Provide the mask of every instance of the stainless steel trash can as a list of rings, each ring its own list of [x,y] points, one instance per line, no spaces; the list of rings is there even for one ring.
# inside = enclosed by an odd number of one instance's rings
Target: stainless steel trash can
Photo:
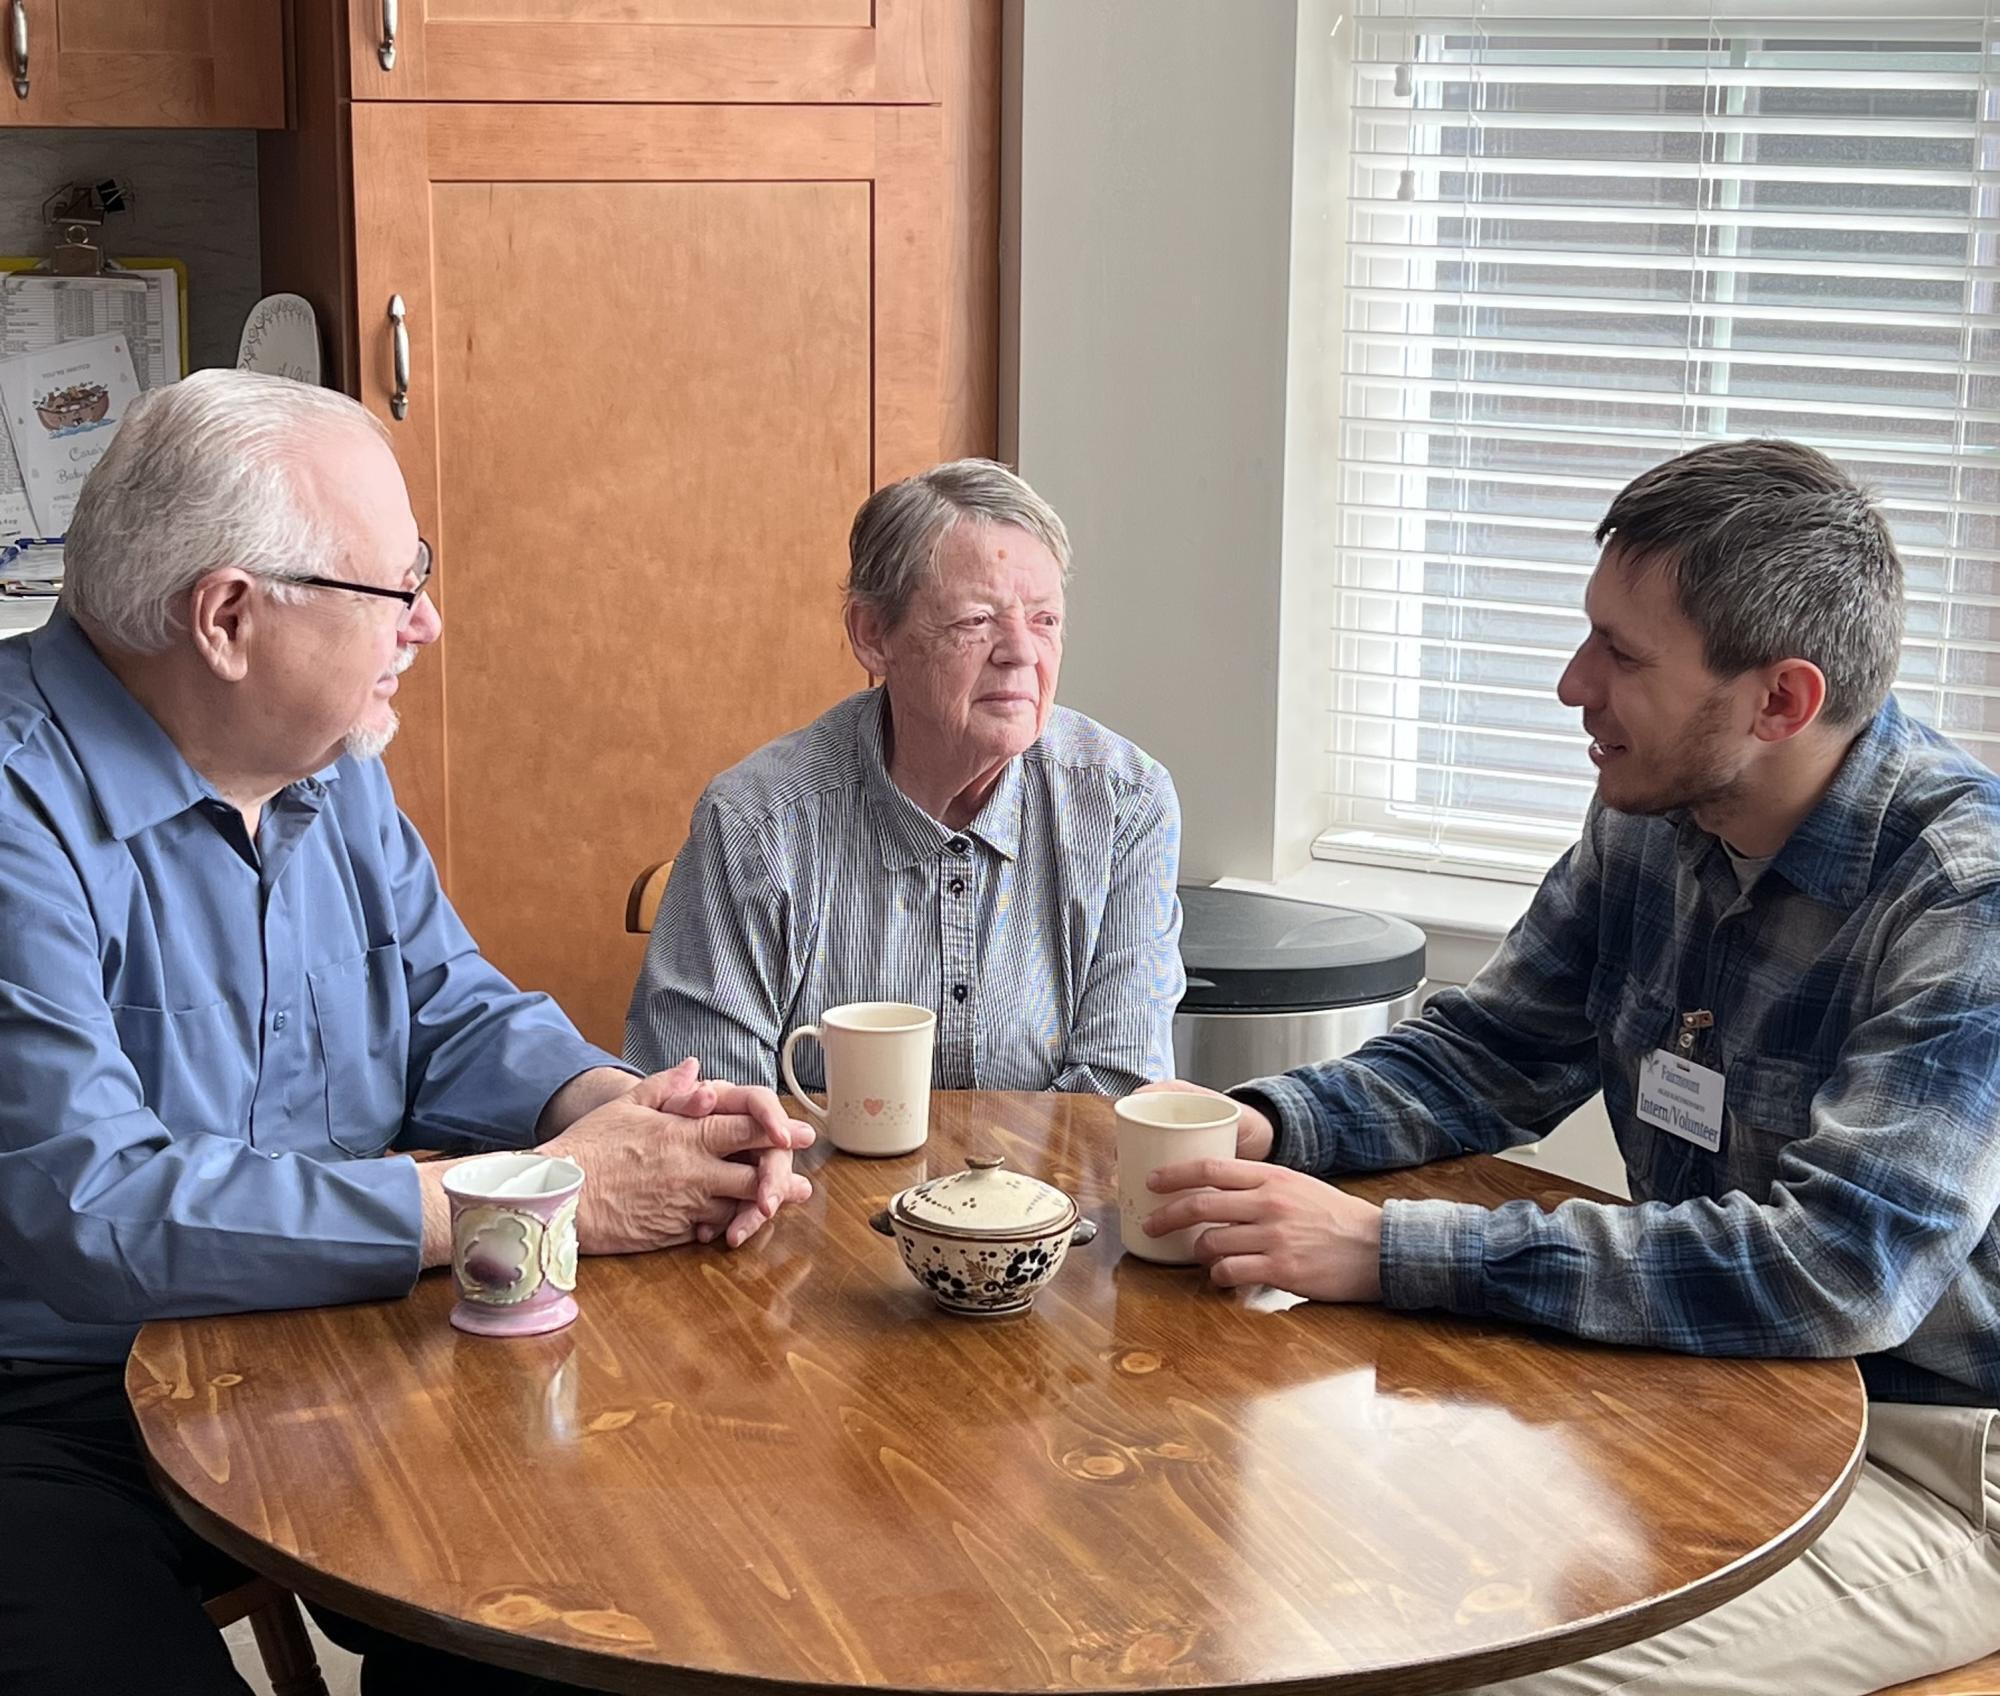
[[[1418,1010],[1423,990],[1426,940],[1422,930],[1400,919],[1244,891],[1182,885],[1183,926],[1181,950],[1189,984],[1173,1023],[1177,1075],[1220,1089],[1349,1052]]]

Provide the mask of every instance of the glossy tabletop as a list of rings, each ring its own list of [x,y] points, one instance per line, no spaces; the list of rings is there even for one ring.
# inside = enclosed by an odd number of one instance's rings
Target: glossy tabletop
[[[1840,1505],[1859,1462],[1865,1404],[1851,1363],[1705,1360],[1584,1344],[1498,1322],[1247,1300],[1214,1290],[1200,1271],[1144,1265],[1119,1255],[1111,1104],[1090,1097],[940,1094],[925,1150],[881,1163],[813,1151],[814,1199],[735,1253],[696,1248],[583,1263],[578,1323],[550,1337],[499,1342],[451,1330],[449,1277],[432,1274],[400,1302],[149,1325],[128,1364],[128,1389],[161,1486],[194,1526],[262,1572],[356,1617],[489,1660],[611,1690],[977,1692],[1217,1690],[1436,1691],[1560,1663],[1702,1613],[1799,1553]],[[1022,1317],[974,1321],[940,1313],[866,1219],[897,1188],[960,1166],[965,1153],[995,1152],[1072,1192],[1102,1227]],[[1525,1166],[1476,1157],[1352,1183],[1357,1193],[1554,1204],[1577,1190]]]

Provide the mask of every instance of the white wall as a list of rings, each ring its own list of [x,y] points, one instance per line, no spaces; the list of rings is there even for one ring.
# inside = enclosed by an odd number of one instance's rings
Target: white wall
[[[1280,635],[1286,430],[1286,372],[1297,6],[1290,0],[1020,0],[1009,17],[1008,299],[1019,311],[1002,348],[1015,359],[1003,450],[1067,520],[1077,554],[1061,699],[1138,741],[1173,770],[1184,806],[1183,877],[1270,876],[1281,870],[1276,795],[1286,662]]]
[[[1320,561],[1331,526],[1342,305],[1326,280],[1343,274],[1345,164],[1337,152],[1347,47],[1332,0],[1010,0],[1004,33],[1002,451],[1066,518],[1077,555],[1061,699],[1137,740],[1173,769],[1184,807],[1183,875],[1188,881],[1293,879],[1285,893],[1404,913],[1428,930],[1434,982],[1462,981],[1482,962],[1528,892],[1502,887],[1483,903],[1471,882],[1306,863],[1321,817],[1330,614]],[[1624,1181],[1598,1101],[1525,1157],[1610,1190]]]

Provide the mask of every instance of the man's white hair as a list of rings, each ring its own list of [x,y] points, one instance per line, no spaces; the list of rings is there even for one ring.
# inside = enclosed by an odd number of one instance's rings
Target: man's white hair
[[[208,572],[230,566],[273,578],[338,575],[346,545],[302,494],[295,472],[319,443],[343,430],[385,430],[364,407],[335,391],[274,376],[227,370],[206,370],[143,394],[128,410],[112,445],[86,481],[65,538],[61,603],[93,637],[117,649],[143,654],[161,652],[183,626],[187,594]]]

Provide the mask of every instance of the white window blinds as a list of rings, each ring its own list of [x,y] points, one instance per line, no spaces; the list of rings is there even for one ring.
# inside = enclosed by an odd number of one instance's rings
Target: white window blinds
[[[1818,445],[1882,495],[1908,569],[1910,611],[1899,698],[1990,763],[2000,756],[2000,321],[1994,317],[2000,177],[2000,117],[1995,116],[1994,11],[1985,1],[1777,0],[1740,6],[1661,0],[1469,0],[1464,8],[1365,0],[1354,31],[1329,761],[1332,824],[1315,851],[1331,857],[1415,859],[1438,868],[1535,872],[1571,841],[1594,782],[1576,719],[1552,691],[1584,628],[1580,597],[1596,551],[1590,534],[1618,487],[1651,464],[1705,440],[1776,434]]]

